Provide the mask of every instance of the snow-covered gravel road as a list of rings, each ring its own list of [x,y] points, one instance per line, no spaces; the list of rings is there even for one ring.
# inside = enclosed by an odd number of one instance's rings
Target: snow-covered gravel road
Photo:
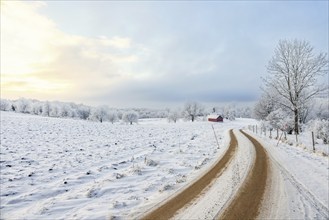
[[[204,190],[192,200],[184,205],[173,217],[173,219],[220,219],[224,218],[233,219],[249,218],[269,219],[329,219],[328,203],[323,203],[328,197],[328,164],[323,163],[319,164],[315,163],[310,165],[310,157],[309,152],[288,151],[275,147],[268,142],[256,137],[252,134],[242,134],[236,129],[234,133],[237,138],[237,150],[234,155],[234,160],[230,160],[223,172],[219,172],[217,178],[204,188]],[[292,157],[296,152],[299,156],[298,161],[306,163],[300,167],[308,165],[308,169],[301,171],[295,168],[290,168],[283,162],[284,156],[288,156]],[[167,203],[152,211],[152,215],[147,215],[146,219],[155,219],[156,215],[161,218],[165,212],[160,209],[166,207]],[[314,155],[318,162],[326,162],[329,158]],[[176,205],[171,203],[175,199],[171,199],[166,202],[172,206]],[[291,165],[297,162],[290,158]],[[305,180],[305,175],[300,174],[306,172],[308,177]],[[179,196],[189,191],[185,189]],[[324,194],[317,194],[320,190]],[[298,180],[299,175],[303,181]],[[320,166],[320,169],[313,166]],[[205,174],[200,180],[206,176]]]

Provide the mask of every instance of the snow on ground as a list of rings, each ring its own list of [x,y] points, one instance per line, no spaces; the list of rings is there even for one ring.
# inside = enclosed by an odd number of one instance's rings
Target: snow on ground
[[[220,175],[216,180],[212,182],[207,192],[203,192],[203,195],[194,200],[188,205],[186,209],[182,209],[175,215],[173,219],[213,219],[217,215],[220,210],[224,210],[228,204],[228,202],[233,198],[236,193],[238,189],[242,184],[251,168],[255,155],[255,150],[252,144],[246,137],[236,130],[234,130],[237,139],[239,144],[237,151],[231,162],[228,164],[226,169]]]
[[[2,219],[88,219],[128,218],[139,215],[179,190],[211,166],[227,147],[228,141],[227,130],[231,128],[244,128],[257,122],[253,120],[239,119],[233,122],[213,123],[200,121],[192,123],[188,122],[169,123],[164,119],[145,119],[134,125],[101,123],[80,120],[51,118],[6,112],[1,112],[1,135],[0,158],[1,177],[0,182],[0,211]],[[285,189],[291,218],[317,218],[317,213],[311,203],[318,201],[328,209],[329,158],[318,152],[312,153],[310,144],[305,142],[297,146],[288,142],[277,145],[277,140],[262,136],[258,136],[272,157],[281,167],[286,183]],[[228,182],[236,181],[234,174],[238,167],[242,168],[249,160],[240,154],[235,160],[228,175]],[[212,125],[215,129],[220,147],[217,147]],[[243,179],[243,169],[239,169],[239,178]],[[327,149],[329,145],[320,145],[320,149]],[[233,187],[227,195],[231,197]],[[311,199],[308,204],[304,199]],[[300,137],[301,141],[307,138]]]
[[[275,139],[258,135],[258,138],[265,147],[273,159],[279,167],[281,173],[284,177],[285,187],[285,191],[287,199],[289,214],[289,218],[302,219],[321,219],[324,217],[319,215],[319,210],[327,212],[325,216],[328,216],[329,204],[329,158],[321,153],[311,151],[312,146],[306,145],[291,145],[291,142],[279,142]],[[329,146],[322,145],[322,150]],[[301,140],[306,139],[302,137]]]
[[[136,215],[153,206],[188,183],[210,166],[226,148],[228,137],[224,136],[226,130],[230,128],[240,128],[250,124],[252,120],[244,119],[238,119],[233,122],[216,123],[204,122],[189,122],[169,123],[164,119],[154,119],[142,120],[136,125],[101,123],[70,119],[61,119],[20,114],[8,112],[1,112],[1,145],[0,151],[1,181],[1,203],[0,210],[2,219],[96,219],[107,219],[112,217],[123,218]],[[218,149],[211,124],[215,128],[220,147]]]

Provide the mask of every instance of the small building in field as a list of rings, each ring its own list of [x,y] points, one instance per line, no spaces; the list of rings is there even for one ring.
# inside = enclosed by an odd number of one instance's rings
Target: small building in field
[[[221,115],[215,114],[217,115],[210,115],[206,118],[208,118],[208,121],[213,122],[223,122],[223,117]]]

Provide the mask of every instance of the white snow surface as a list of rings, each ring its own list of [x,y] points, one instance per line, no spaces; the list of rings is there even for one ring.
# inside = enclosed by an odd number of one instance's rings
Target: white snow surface
[[[214,123],[204,121],[169,123],[164,119],[154,119],[140,120],[138,124],[131,125],[118,123],[99,123],[80,120],[44,117],[1,111],[1,147],[0,151],[1,179],[1,203],[0,210],[2,219],[107,219],[112,218],[123,219],[137,216],[166,198],[193,180],[204,171],[223,153],[227,146],[228,135],[224,135],[229,128],[241,128],[250,123],[250,119],[238,119],[232,122]],[[215,129],[219,144],[218,149],[212,125]]]
[[[289,218],[298,219],[329,219],[329,158],[321,153],[309,151],[310,146],[302,147],[285,143],[279,142],[277,140],[255,134],[248,132],[257,138],[266,149],[271,158],[275,163],[284,179],[285,191],[288,207],[281,207],[289,210]],[[328,146],[322,145],[323,150]]]
[[[1,219],[126,219],[135,218],[183,188],[208,169],[223,153],[227,148],[229,139],[227,130],[231,128],[240,129],[258,123],[251,119],[238,119],[221,123],[213,123],[204,121],[168,123],[166,119],[150,119],[140,120],[138,124],[131,125],[118,123],[99,123],[81,120],[53,118],[5,112],[1,112],[1,137],[0,156],[1,176],[0,207]],[[303,147],[281,143],[276,147],[277,140],[248,132],[254,136],[263,144],[277,168],[278,182],[282,182],[282,203],[278,211],[283,216],[295,219],[319,219],[328,218],[329,161],[327,156],[309,150],[310,146]],[[245,137],[238,135],[238,140],[242,145],[234,159],[220,179],[216,180],[218,188],[211,189],[210,197],[200,199],[203,203],[196,205],[190,211],[178,213],[177,217],[197,217],[201,219],[212,219],[215,214],[224,207],[244,178],[253,156],[253,151]],[[212,126],[215,130],[219,144],[218,148]],[[207,202],[214,204],[213,208],[206,205]],[[222,199],[218,200],[218,194],[222,195]]]

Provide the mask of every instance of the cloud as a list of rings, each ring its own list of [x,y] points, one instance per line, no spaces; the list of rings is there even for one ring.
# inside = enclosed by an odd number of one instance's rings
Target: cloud
[[[34,95],[39,90],[39,98],[43,95],[47,95],[47,97],[41,97],[51,99],[60,92],[63,96],[62,99],[68,99],[96,91],[110,86],[118,79],[126,77],[132,74],[132,72],[128,65],[138,62],[140,56],[145,53],[145,48],[134,44],[131,39],[124,37],[114,37],[110,38],[105,36],[95,37],[87,37],[69,34],[59,30],[55,23],[38,12],[41,8],[46,6],[46,3],[34,2],[1,2],[1,35],[1,81],[2,93],[9,96],[14,95],[24,96],[33,91]],[[61,90],[53,94],[54,90]]]
[[[266,66],[279,39],[283,38],[298,37],[315,42],[315,48],[321,50],[328,48],[328,11],[323,11],[322,3],[230,2],[127,2],[97,1],[91,4],[83,1],[51,1],[45,2],[1,1],[1,54],[6,56],[1,56],[1,87],[2,95],[23,96],[31,96],[35,98],[69,100],[97,104],[109,104],[113,106],[148,106],[157,103],[161,106],[171,102],[180,103],[189,100],[197,100],[202,102],[241,101],[254,101],[260,92],[261,79],[266,73]]]

